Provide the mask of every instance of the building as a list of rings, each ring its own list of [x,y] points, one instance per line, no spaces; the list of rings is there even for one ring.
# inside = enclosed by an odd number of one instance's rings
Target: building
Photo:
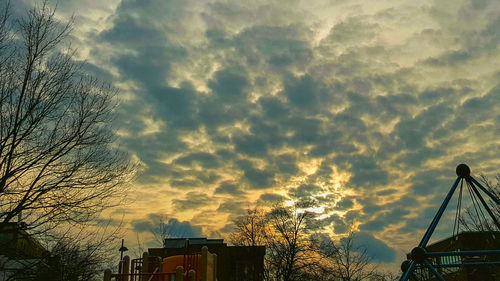
[[[500,281],[500,265],[466,265],[467,263],[486,262],[500,262],[500,255],[476,255],[472,256],[449,256],[433,257],[428,261],[435,266],[438,272],[445,280],[468,281],[477,281],[481,280],[496,281]],[[462,251],[485,250],[500,250],[500,231],[482,232],[462,232],[457,235],[441,240],[431,244],[426,247],[426,252],[445,252]],[[415,270],[414,275],[410,280],[427,281],[438,281],[427,268]],[[451,264],[462,264],[462,267],[438,267],[441,265],[449,265]]]
[[[204,245],[208,247],[208,251],[217,255],[217,281],[263,281],[265,246],[228,246],[223,239],[191,238],[187,239],[183,238],[170,238],[164,240],[164,248],[150,248],[148,252],[150,256],[155,256],[163,258],[179,255],[187,255],[197,253],[201,253],[201,249]]]
[[[47,253],[46,249],[33,237],[23,229],[23,223],[14,222],[10,223],[0,223],[0,281],[7,280],[28,280],[37,275],[39,267],[44,257]]]
[[[38,241],[25,231],[22,227],[22,223],[13,222],[11,223],[4,223],[0,224],[0,254],[11,259],[31,259],[42,258],[46,250]]]

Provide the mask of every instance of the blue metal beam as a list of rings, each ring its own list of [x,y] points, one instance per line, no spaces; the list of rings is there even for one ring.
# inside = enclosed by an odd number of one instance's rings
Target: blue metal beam
[[[474,177],[470,176],[470,180],[475,184],[484,192],[495,202],[496,202],[496,204],[500,205],[500,199],[498,198],[493,194],[481,185]]]
[[[439,221],[449,202],[458,184],[462,178],[458,176],[455,182],[449,192],[435,216],[429,227],[424,235],[424,236],[419,244],[419,247],[425,248]]]
[[[414,270],[414,268],[416,264],[416,262],[412,260],[410,263],[410,265],[407,270],[408,271],[405,271],[399,280],[400,281],[408,281],[410,277]]]
[[[440,252],[427,252],[428,257],[429,256],[459,256],[478,255],[485,255],[500,254],[500,250],[477,250],[473,251],[460,251]]]
[[[495,261],[497,262],[469,262],[450,264],[432,264],[433,267],[438,268],[458,267],[471,266],[481,266],[496,265],[500,265],[500,261]]]
[[[424,264],[428,267],[437,279],[441,281],[446,281],[427,260],[424,260]]]
[[[481,202],[483,206],[486,210],[490,216],[497,227],[499,230],[500,228],[500,224],[499,222],[493,213],[490,209],[488,205],[482,197],[478,190],[476,189],[475,185],[471,182],[470,181],[470,186],[473,190],[476,195]]]

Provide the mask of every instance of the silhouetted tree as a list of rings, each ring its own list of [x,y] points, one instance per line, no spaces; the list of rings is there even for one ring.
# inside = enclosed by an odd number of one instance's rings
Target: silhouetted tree
[[[267,280],[283,281],[302,280],[302,273],[313,267],[318,261],[315,255],[314,245],[312,244],[306,228],[307,220],[313,218],[313,214],[299,209],[295,206],[288,207],[284,206],[275,206],[266,216],[266,221],[270,230],[266,233],[267,247],[266,262]]]
[[[330,276],[329,280],[350,281],[358,281],[374,279],[382,274],[377,274],[375,271],[375,267],[370,256],[367,254],[367,250],[365,246],[359,246],[355,244],[355,234],[351,233],[346,237],[340,239],[339,243],[335,244],[332,240],[328,239],[321,241],[320,247],[321,251],[320,252],[326,259],[323,264],[325,275]]]
[[[257,208],[248,210],[246,214],[238,218],[234,222],[236,226],[235,232],[230,234],[230,239],[234,245],[266,245],[264,276],[265,281],[284,281],[307,280],[330,281],[393,281],[398,280],[399,276],[391,272],[376,271],[376,265],[367,253],[367,248],[355,242],[356,235],[352,233],[335,243],[323,233],[315,233],[315,219],[318,214],[305,211],[307,207],[276,205],[267,212]]]
[[[46,0],[28,11],[25,17],[9,20],[8,2],[0,0],[0,116],[0,223],[13,222],[19,216],[24,223],[25,229],[35,232],[42,232],[54,228],[62,223],[81,223],[91,220],[105,208],[115,205],[123,192],[120,186],[129,178],[132,169],[127,156],[114,146],[115,138],[110,126],[113,115],[115,89],[84,73],[74,58],[74,50],[62,46],[72,27],[72,21],[61,23],[55,19],[55,10],[49,8]]]
[[[117,242],[120,234],[120,227],[112,227],[109,223],[92,229],[83,226],[78,233],[73,232],[56,235],[48,238],[48,247],[50,250],[50,255],[44,260],[45,266],[40,268],[37,280],[66,281],[85,281],[102,280],[102,274],[105,268],[112,268],[112,262],[115,258]]]
[[[167,219],[164,215],[161,215],[153,217],[153,222],[150,231],[153,235],[158,246],[163,247],[164,245],[165,239],[170,238],[190,238],[186,236],[186,232],[181,228],[177,228],[177,226],[174,219]]]
[[[459,221],[461,227],[468,231],[500,231],[484,208],[477,199],[478,206],[475,208],[471,206],[465,209],[461,215]],[[482,185],[498,198],[500,198],[500,175],[497,175],[495,179],[495,183],[491,182],[487,177],[481,175],[480,181]],[[498,221],[500,221],[500,205],[497,205],[496,203],[483,193],[482,196],[484,198],[493,214]]]
[[[64,229],[75,229],[95,219],[104,209],[120,204],[125,190],[123,184],[132,176],[133,168],[126,154],[117,149],[110,123],[113,118],[115,89],[84,73],[80,63],[74,60],[74,49],[62,46],[72,30],[72,20],[63,24],[55,19],[55,9],[50,9],[46,0],[28,10],[25,16],[13,18],[10,12],[9,1],[0,0],[0,224],[16,223],[21,229],[38,238],[47,236],[60,237],[48,244],[49,257],[62,256],[59,265],[66,269],[56,276],[51,275],[53,281],[56,277],[66,280],[89,280],[90,272],[96,272],[97,264],[103,262],[104,242],[107,238],[79,234],[71,231],[62,237],[56,235]],[[43,270],[54,266],[54,259],[21,260],[12,261],[23,273],[32,272],[22,280],[40,279]],[[28,263],[23,269],[23,261]],[[65,273],[74,275],[64,277]]]
[[[262,246],[267,244],[266,227],[267,229],[265,212],[257,207],[253,209],[248,209],[246,214],[237,218],[233,222],[235,227],[235,231],[229,235],[229,239],[232,244],[238,246]]]

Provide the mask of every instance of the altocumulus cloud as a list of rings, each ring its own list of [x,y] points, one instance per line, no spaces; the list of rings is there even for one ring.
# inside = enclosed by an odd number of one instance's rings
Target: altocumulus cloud
[[[322,224],[339,233],[347,233],[353,223],[360,226],[359,241],[375,245],[371,253],[380,261],[394,261],[394,248],[403,253],[409,243],[416,243],[425,225],[418,219],[429,220],[454,177],[454,167],[460,162],[467,162],[475,173],[494,174],[500,154],[498,139],[500,105],[498,77],[500,61],[500,6],[494,1],[388,1],[367,6],[364,1],[294,1],[286,5],[279,1],[208,1],[116,0],[105,4],[95,0],[86,7],[84,28],[76,30],[74,41],[84,48],[89,71],[113,82],[124,97],[118,109],[117,134],[123,147],[142,163],[137,183],[143,198],[151,197],[145,207],[138,199],[131,208],[155,210],[162,207],[171,214],[182,214],[183,220],[196,220],[200,227],[212,231],[229,228],[226,214],[205,223],[198,218],[205,213],[240,211],[234,201],[251,204],[287,199],[298,199],[321,205],[328,216]],[[66,17],[79,6],[76,1],[66,1],[59,13]]]

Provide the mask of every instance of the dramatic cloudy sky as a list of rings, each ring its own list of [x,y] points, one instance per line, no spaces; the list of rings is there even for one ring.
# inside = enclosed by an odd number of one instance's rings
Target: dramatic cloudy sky
[[[359,231],[359,241],[369,244],[378,261],[399,263],[420,238],[454,179],[456,164],[467,162],[475,174],[494,175],[500,163],[500,2],[491,0],[426,0],[420,1],[384,0],[380,1],[312,0],[69,0],[59,1],[58,16],[63,19],[75,14],[75,29],[71,38],[79,59],[86,59],[88,71],[120,89],[120,104],[115,128],[121,145],[140,165],[129,205],[113,212],[117,216],[123,216],[130,233],[145,233],[159,216],[165,216],[172,227],[187,235],[224,236],[231,228],[230,221],[248,207],[283,200],[311,201],[323,215],[319,228],[339,236],[353,229]],[[436,234],[438,238],[451,234],[452,214],[446,216]]]

